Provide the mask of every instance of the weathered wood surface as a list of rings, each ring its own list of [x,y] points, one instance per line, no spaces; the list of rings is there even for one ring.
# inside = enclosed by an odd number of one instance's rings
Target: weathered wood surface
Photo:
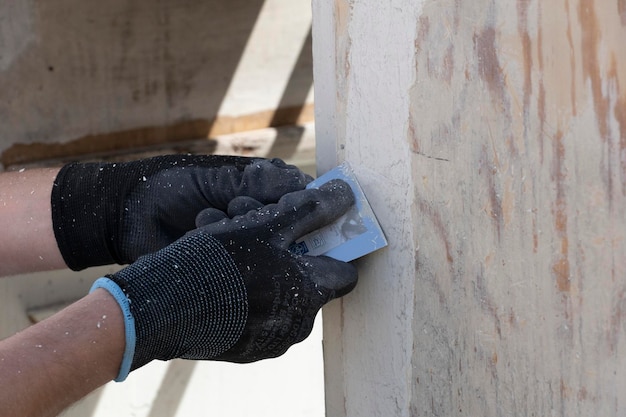
[[[290,125],[313,121],[310,26],[310,3],[305,0],[285,0],[133,1],[29,0],[16,2],[0,0],[0,165],[8,166],[36,160],[110,151],[207,137],[275,126]]]
[[[532,416],[626,416],[626,171],[626,1],[560,0],[478,0],[470,2],[455,0],[330,1],[316,0],[313,4],[314,65],[319,165],[323,171],[344,158],[351,162],[391,243],[389,247],[359,262],[361,280],[355,292],[325,310],[326,395],[328,416]]]

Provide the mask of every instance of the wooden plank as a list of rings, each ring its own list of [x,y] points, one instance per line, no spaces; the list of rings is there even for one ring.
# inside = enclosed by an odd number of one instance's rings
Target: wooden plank
[[[626,134],[626,21],[622,2],[480,0],[466,3],[454,0],[331,2],[319,0],[314,8],[314,45],[334,52],[315,56],[316,85],[334,85],[334,91],[316,90],[316,99],[333,103],[317,110],[326,124],[317,128],[337,135],[323,136],[331,148],[344,143],[345,158],[351,162],[390,241],[390,247],[360,262],[360,282],[354,293],[324,312],[328,416],[514,415],[625,416],[626,402],[621,394],[626,387]],[[316,31],[316,22],[331,17],[333,32]]]
[[[316,148],[315,141],[315,131],[313,122],[308,124],[260,129],[216,136],[209,139],[201,139],[182,141],[175,143],[163,143],[157,146],[142,146],[130,148],[111,149],[107,152],[92,150],[88,153],[80,154],[73,153],[65,154],[48,153],[47,158],[27,163],[15,163],[8,166],[7,170],[18,170],[26,167],[58,165],[71,161],[90,161],[94,160],[125,161],[171,153],[214,154],[270,158],[280,158],[289,163],[297,165],[307,172],[314,173]]]
[[[46,2],[0,3],[0,50],[0,92],[0,162],[5,166],[39,161],[51,157],[60,158],[190,140],[262,128],[311,122],[313,110],[310,41],[310,3],[305,0],[213,0],[198,2],[166,0],[161,2],[120,0],[83,2],[72,0],[51,0]]]
[[[44,163],[50,160],[62,160],[93,157],[93,155],[114,154],[133,154],[147,148],[185,146],[187,142],[224,136],[236,133],[240,134],[269,127],[281,127],[305,124],[313,121],[313,104],[281,109],[234,117],[220,116],[212,120],[201,119],[178,122],[172,125],[145,127],[99,134],[91,134],[75,139],[58,142],[14,143],[6,148],[0,155],[0,165],[6,169],[19,165]],[[206,150],[211,153],[211,147]]]

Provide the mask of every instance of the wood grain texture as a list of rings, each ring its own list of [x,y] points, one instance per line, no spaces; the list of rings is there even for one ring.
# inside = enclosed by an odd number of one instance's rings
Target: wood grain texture
[[[384,5],[373,1],[343,2],[352,9],[344,31],[350,42],[334,42],[348,49],[336,53],[348,57],[349,71],[338,71],[337,109],[345,108],[337,140],[345,142],[345,158],[359,168],[391,247],[359,263],[362,280],[355,292],[343,300],[341,312],[329,310],[324,321],[337,339],[324,341],[327,357],[341,350],[341,365],[326,369],[328,382],[340,377],[341,405],[329,404],[327,410],[342,410],[339,415],[469,415],[502,416],[518,415],[617,416],[626,414],[626,403],[620,393],[626,388],[626,87],[626,25],[623,2],[586,0],[428,1],[394,1]]]
[[[236,0],[228,2],[213,0],[203,2],[164,0],[88,2],[76,0],[1,2],[0,8],[0,162],[5,166],[40,160],[50,154],[54,157],[158,145],[163,143],[204,138],[248,130],[312,122],[310,15],[310,6],[307,0]]]

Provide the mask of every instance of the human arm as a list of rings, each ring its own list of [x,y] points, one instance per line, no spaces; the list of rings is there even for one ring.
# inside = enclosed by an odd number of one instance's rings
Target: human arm
[[[173,358],[222,360],[233,362],[249,362],[281,355],[292,345],[309,336],[317,312],[326,303],[351,291],[357,280],[356,268],[350,264],[324,257],[311,257],[289,253],[289,244],[301,236],[337,219],[355,202],[349,185],[337,180],[317,190],[312,189],[286,194],[277,203],[264,206],[233,218],[225,218],[209,224],[199,222],[198,228],[162,250],[145,256],[119,272],[97,281],[90,295],[47,320],[0,343],[0,415],[51,416],[110,379],[123,380],[129,372],[155,359],[168,360]]]
[[[45,169],[34,169],[16,172],[7,172],[0,174],[0,242],[0,276],[4,276],[27,272],[32,272],[64,268],[65,264],[59,251],[52,227],[51,208],[50,201],[53,182],[58,172],[58,168],[47,168]]]
[[[97,290],[44,321],[38,323],[7,339],[0,341],[0,416],[38,417],[54,416],[98,387],[115,378],[118,372],[125,345],[123,317],[117,303],[106,290]]]
[[[160,249],[173,242],[195,227],[195,217],[203,210],[208,208],[228,212],[230,202],[237,197],[247,196],[264,204],[276,202],[283,194],[303,189],[311,178],[295,167],[276,159],[194,155],[168,155],[123,163],[71,163],[61,168],[31,169],[18,172],[7,172],[0,174],[0,231],[0,276],[56,269],[68,266],[76,270],[91,266],[115,263],[130,263],[140,256]]]
[[[354,196],[348,184],[340,180],[334,180],[316,189],[309,189],[287,194],[275,204],[270,204],[242,215],[203,225],[164,249],[140,258],[137,262],[121,271],[98,280],[94,286],[105,288],[113,294],[125,313],[126,351],[117,380],[124,380],[129,372],[155,359],[166,360],[175,358],[220,360],[243,363],[282,355],[290,346],[303,340],[310,334],[316,314],[324,304],[351,291],[357,283],[357,271],[353,265],[323,256],[315,257],[291,253],[288,248],[297,239],[336,220],[354,204]]]
[[[312,179],[296,167],[285,163],[279,159],[271,159],[208,155],[167,155],[121,163],[72,163],[63,167],[55,180],[51,198],[53,227],[60,251],[70,269],[79,270],[87,267],[114,263],[129,264],[141,256],[161,249],[195,228],[195,217],[204,209],[211,208],[225,212],[229,210],[229,204],[234,198],[246,196],[265,204],[274,203],[284,194],[302,189]]]

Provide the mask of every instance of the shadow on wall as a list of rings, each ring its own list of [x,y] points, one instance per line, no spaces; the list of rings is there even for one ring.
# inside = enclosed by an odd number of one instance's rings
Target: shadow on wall
[[[161,382],[160,386],[145,417],[170,417],[175,416],[185,394],[186,389],[190,381],[197,362],[193,361],[175,360],[167,363],[167,370]],[[68,411],[66,417],[77,416],[86,417],[91,416],[95,416],[103,396],[104,386],[97,391],[88,396]]]
[[[282,0],[183,1],[129,1],[89,2],[74,0],[53,0],[48,2],[32,2],[29,8],[19,7],[21,20],[30,20],[34,39],[14,51],[0,76],[0,90],[3,94],[0,110],[0,138],[11,138],[0,142],[0,161],[5,168],[40,161],[62,161],[88,155],[116,154],[129,149],[159,146],[238,131],[297,124],[305,112],[312,121],[312,106],[306,102],[312,83],[311,35],[310,31],[293,66],[278,106],[263,103],[242,115],[221,115],[220,111],[261,12],[271,4],[267,13],[271,19],[293,19],[292,6],[280,8]],[[281,32],[284,25],[276,21],[276,33],[264,34],[275,49],[283,48],[280,38],[287,39],[291,34]],[[16,29],[8,28],[0,31],[0,45],[10,43]],[[254,74],[260,95],[264,95],[262,74]],[[258,64],[270,66],[272,61]]]

